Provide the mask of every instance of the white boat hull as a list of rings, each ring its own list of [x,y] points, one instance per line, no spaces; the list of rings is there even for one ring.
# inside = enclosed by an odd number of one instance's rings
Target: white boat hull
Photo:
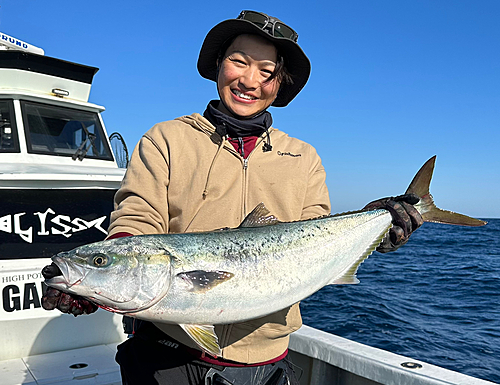
[[[8,260],[0,261],[0,287],[2,294],[2,307],[0,311],[0,324],[2,328],[0,335],[0,361],[58,351],[119,342],[125,339],[122,323],[122,317],[102,310],[91,316],[76,317],[56,311],[46,311],[41,307],[40,298],[43,291],[41,270],[45,265],[50,264],[50,259],[43,258],[27,260]]]

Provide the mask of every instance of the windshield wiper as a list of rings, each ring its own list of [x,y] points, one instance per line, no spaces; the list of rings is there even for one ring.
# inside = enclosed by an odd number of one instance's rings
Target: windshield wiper
[[[86,126],[82,123],[81,124],[83,129],[86,135],[86,139],[81,144],[77,150],[72,156],[73,161],[74,160],[78,159],[78,160],[82,161],[85,157],[91,146],[96,155],[98,154],[98,150],[95,144],[96,135],[88,131]],[[90,141],[89,145],[86,144]]]

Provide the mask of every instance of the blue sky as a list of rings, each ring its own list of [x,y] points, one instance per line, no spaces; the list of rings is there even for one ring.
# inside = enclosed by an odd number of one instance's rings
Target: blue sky
[[[109,132],[119,131],[132,149],[142,134],[157,122],[204,110],[208,101],[217,97],[215,84],[202,78],[196,71],[197,55],[207,31],[221,20],[236,17],[242,9],[258,10],[280,18],[299,32],[299,43],[312,61],[312,73],[308,85],[287,108],[272,108],[274,126],[316,146],[327,171],[333,213],[360,208],[373,199],[404,192],[415,172],[431,156],[438,155],[431,191],[440,207],[483,218],[500,217],[500,28],[500,0],[366,0],[307,2],[293,0],[285,2],[241,1],[120,1],[0,0],[0,31],[43,48],[47,55],[100,68],[94,80],[90,101],[107,107],[103,117]]]

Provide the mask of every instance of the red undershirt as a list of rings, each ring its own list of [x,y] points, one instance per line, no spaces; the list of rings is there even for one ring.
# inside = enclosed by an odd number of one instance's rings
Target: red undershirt
[[[228,140],[233,146],[238,153],[245,159],[246,159],[251,152],[255,147],[258,137],[256,136],[247,136],[249,137],[235,138],[229,138]],[[242,149],[241,142],[243,142],[243,147]]]

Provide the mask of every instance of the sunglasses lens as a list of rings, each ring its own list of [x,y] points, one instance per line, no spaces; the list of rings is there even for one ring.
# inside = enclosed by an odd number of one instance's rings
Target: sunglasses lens
[[[256,12],[248,11],[242,16],[242,19],[249,21],[253,23],[259,27],[262,28],[266,25],[268,18],[265,16]]]
[[[277,37],[281,37],[290,39],[295,40],[294,38],[295,32],[289,27],[282,23],[278,22],[276,22],[274,28],[274,36]]]

